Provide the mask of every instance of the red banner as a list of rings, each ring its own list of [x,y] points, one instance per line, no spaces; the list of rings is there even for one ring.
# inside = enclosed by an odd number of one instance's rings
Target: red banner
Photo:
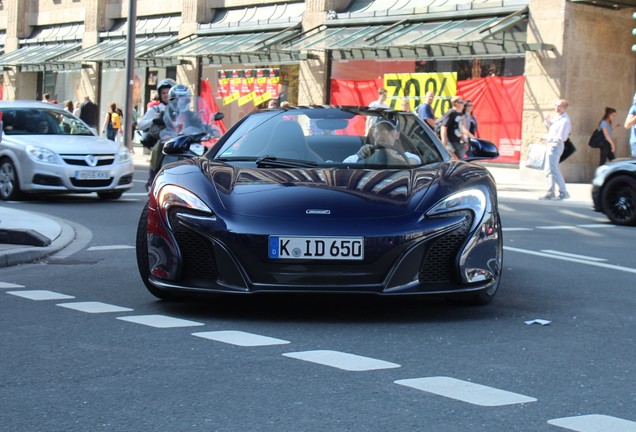
[[[465,99],[472,100],[474,107],[474,114],[479,124],[479,136],[494,143],[499,148],[500,156],[492,162],[519,164],[520,158],[521,130],[523,111],[523,94],[525,81],[523,76],[511,77],[499,77],[493,76],[489,77],[457,82],[457,93]],[[377,90],[383,86],[383,79],[375,80],[332,80],[330,100],[333,105],[344,105],[365,106],[378,98]],[[355,124],[355,129],[360,135],[364,134],[365,123]]]
[[[214,113],[218,112],[218,107],[216,103],[215,99],[212,94],[212,90],[210,82],[206,79],[200,81],[200,97],[205,101],[207,106],[204,110],[204,113],[201,114],[203,120],[209,123],[213,122],[219,129],[222,133],[226,133],[226,128],[222,120],[217,121],[213,121],[213,117]],[[197,107],[200,109],[202,107]]]
[[[479,124],[478,129],[480,137],[491,141],[497,145],[501,156],[492,162],[518,164],[520,160],[523,108],[523,97],[525,80],[524,76],[510,77],[501,77],[493,76],[484,78],[462,81],[458,81],[457,91],[464,99],[471,100],[474,106],[474,114]]]

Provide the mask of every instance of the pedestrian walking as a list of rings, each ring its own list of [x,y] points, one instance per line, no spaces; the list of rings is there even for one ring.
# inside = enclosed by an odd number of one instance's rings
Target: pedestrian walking
[[[369,108],[389,108],[388,104],[386,104],[387,92],[383,87],[378,90],[378,99],[375,100],[369,103]],[[367,116],[366,127],[367,133],[373,125],[378,118],[374,116]]]
[[[102,132],[105,133],[107,138],[114,141],[120,131],[122,125],[122,121],[123,115],[122,110],[118,108],[115,102],[111,102],[109,105],[110,111],[105,115],[104,123],[102,128]]]
[[[611,161],[615,159],[616,146],[613,140],[612,135],[614,128],[614,123],[617,111],[613,108],[607,106],[605,109],[605,113],[598,126],[603,133],[604,140],[601,144],[600,151],[600,165],[604,165],[608,160]]]
[[[92,128],[93,128],[94,132],[97,132],[98,122],[98,114],[99,108],[94,102],[90,100],[89,96],[85,96],[84,100],[80,106],[79,118],[82,120]]]
[[[440,134],[440,138],[444,146],[451,155],[455,155],[458,159],[462,159],[466,153],[466,148],[462,131],[462,115],[464,104],[464,102],[460,96],[455,96],[451,98],[451,107],[444,115],[441,122]]]
[[[463,120],[462,127],[464,136],[468,139],[475,138],[479,138],[478,129],[478,123],[477,119],[473,113],[474,106],[471,100],[466,100],[464,105],[463,114]]]
[[[416,109],[417,115],[434,130],[435,128],[436,118],[433,110],[432,105],[435,95],[434,91],[428,91],[425,96],[425,101],[419,105]]]
[[[72,113],[73,113],[74,116],[79,118],[81,110],[80,103],[81,102],[77,101],[74,103],[74,107],[75,107]]]
[[[545,124],[548,128],[548,133],[543,137],[547,143],[546,160],[544,168],[548,190],[546,194],[539,198],[543,200],[561,200],[570,198],[564,179],[559,169],[559,161],[564,149],[564,144],[571,132],[571,122],[567,112],[569,103],[564,99],[560,99],[555,104],[554,114],[545,116]],[[555,195],[555,190],[558,185],[559,195]]]
[[[636,92],[633,97],[632,105],[629,110],[624,125],[625,129],[630,129],[630,149],[632,157],[636,157]]]
[[[65,110],[70,113],[72,114],[74,110],[74,108],[73,101],[69,100],[64,102]]]

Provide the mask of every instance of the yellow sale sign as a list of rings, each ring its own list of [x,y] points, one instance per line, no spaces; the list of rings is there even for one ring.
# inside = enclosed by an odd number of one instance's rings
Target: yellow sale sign
[[[430,91],[435,92],[435,98],[432,104],[433,111],[436,117],[440,117],[451,108],[450,98],[456,95],[457,85],[457,72],[447,72],[443,73],[408,73],[384,74],[384,87],[388,93],[387,102],[391,108],[402,109],[402,101],[404,97],[409,97],[409,110],[413,109],[421,103],[425,101],[425,94]]]

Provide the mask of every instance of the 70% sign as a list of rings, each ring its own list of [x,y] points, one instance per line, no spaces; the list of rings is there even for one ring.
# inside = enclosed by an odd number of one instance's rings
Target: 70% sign
[[[451,108],[450,98],[456,95],[457,85],[457,75],[454,71],[444,73],[413,73],[405,74],[401,73],[384,75],[384,87],[387,91],[387,98],[390,107],[410,111],[417,107],[420,103],[425,101],[426,92],[433,91],[435,96],[432,106],[435,116],[440,117]],[[402,103],[404,98],[408,98],[409,107],[403,107]]]

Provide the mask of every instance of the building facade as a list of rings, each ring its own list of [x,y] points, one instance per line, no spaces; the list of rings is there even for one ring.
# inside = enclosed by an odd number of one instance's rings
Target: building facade
[[[587,147],[587,140],[608,105],[617,109],[620,124],[626,116],[636,85],[636,60],[630,46],[636,41],[631,35],[635,0],[287,0],[178,0],[167,2],[137,0],[135,8],[135,58],[132,103],[142,112],[159,80],[168,77],[189,85],[197,94],[207,90],[230,124],[252,109],[265,106],[270,98],[295,104],[321,104],[333,102],[337,86],[350,88],[353,94],[372,82],[391,87],[391,106],[414,108],[427,89],[437,91],[441,111],[451,92],[463,91],[480,79],[494,77],[521,83],[518,101],[509,102],[506,95],[487,103],[496,111],[519,110],[519,132],[499,133],[494,141],[528,177],[543,175],[524,166],[529,144],[540,141],[545,131],[543,116],[553,111],[555,99],[568,98],[573,126],[572,140],[579,150],[561,166],[567,181],[589,182],[598,163],[598,150]],[[125,107],[128,13],[131,8],[127,0],[11,0],[0,3],[0,34],[3,100],[40,99],[45,91],[58,101],[94,99],[104,114],[110,101]],[[617,126],[614,136],[618,146],[617,156],[628,156],[628,132]],[[481,97],[478,89],[471,94]]]

